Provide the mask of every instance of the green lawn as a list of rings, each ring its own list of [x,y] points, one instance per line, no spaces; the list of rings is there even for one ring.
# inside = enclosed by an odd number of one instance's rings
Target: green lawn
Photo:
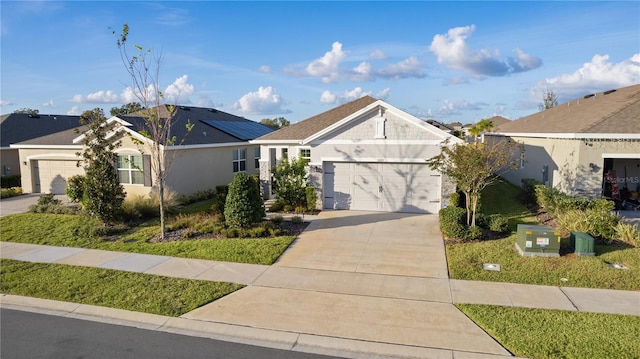
[[[22,213],[0,218],[0,240],[8,242],[15,242],[74,247],[152,254],[190,258],[269,265],[273,263],[290,244],[296,238],[292,236],[283,236],[271,238],[243,239],[208,239],[190,240],[160,243],[149,243],[147,240],[159,232],[158,220],[148,221],[119,236],[119,240],[111,241],[89,235],[88,228],[98,224],[80,215],[36,214],[30,213]]]
[[[640,317],[620,315],[506,307],[481,305],[460,304],[456,306],[516,356],[534,359],[577,358],[591,359],[628,358],[638,358],[640,354]]]
[[[523,257],[514,248],[516,237],[515,231],[517,223],[535,223],[535,217],[522,205],[516,199],[520,189],[503,181],[501,181],[482,192],[482,210],[487,214],[498,213],[508,217],[512,226],[513,234],[504,239],[455,244],[448,244],[446,247],[450,278],[455,279],[476,280],[562,286],[633,290],[640,290],[640,248],[607,246],[595,246],[596,257],[577,256],[573,254],[556,257]],[[482,270],[482,263],[497,263],[501,265],[501,272]],[[622,263],[631,270],[622,270],[610,268],[607,263]]]
[[[4,293],[93,305],[102,306],[176,317],[215,300],[243,287],[238,284],[174,278],[103,269],[53,264],[33,263],[2,259],[0,263],[0,292]]]

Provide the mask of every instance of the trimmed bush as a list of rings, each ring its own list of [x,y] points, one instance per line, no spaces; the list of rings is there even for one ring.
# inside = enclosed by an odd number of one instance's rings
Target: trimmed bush
[[[521,180],[524,197],[524,200],[528,203],[536,203],[537,205],[536,196],[536,192],[535,187],[543,184],[538,181],[534,179],[529,178],[525,178]]]
[[[259,183],[253,178],[242,172],[234,175],[234,178],[229,187],[224,210],[225,223],[230,227],[241,228],[246,228],[256,223],[261,222],[265,215],[264,207],[259,188]]]
[[[466,235],[466,236],[467,237],[462,239],[477,240],[482,239],[484,232],[482,228],[477,226],[471,226],[473,227],[468,227]]]
[[[303,223],[303,218],[299,216],[294,216],[291,218],[291,222],[294,224],[299,224]]]
[[[491,231],[499,233],[505,233],[509,231],[509,226],[508,219],[505,217],[499,214],[493,214],[488,217],[488,227]]]
[[[460,205],[460,200],[461,196],[460,193],[456,192],[452,193],[451,192],[449,199],[449,206],[455,207],[459,207]]]
[[[440,209],[439,213],[440,225],[443,233],[446,237],[451,238],[465,239],[467,235],[466,216],[466,211],[464,208],[454,207],[448,207]]]
[[[640,246],[640,232],[637,225],[633,225],[626,223],[619,222],[615,228],[615,238],[630,245],[637,247]]]
[[[270,207],[269,211],[272,212],[279,212],[283,210],[284,208],[284,203],[280,200],[275,201]]]
[[[13,187],[9,188],[4,188],[0,189],[0,198],[7,198],[22,195],[22,188],[20,187]]]
[[[229,189],[229,185],[218,185],[215,189],[215,193],[214,202],[212,206],[212,211],[215,213],[219,213],[224,214],[225,205],[226,203],[226,199]]]
[[[67,179],[67,188],[65,189],[65,193],[72,203],[80,203],[83,199],[85,191],[85,182],[86,178],[82,175],[76,175]]]
[[[19,175],[11,175],[9,176],[4,176],[0,177],[0,188],[7,189],[5,188],[21,187],[21,176]]]
[[[282,223],[284,219],[283,220],[283,216],[279,215],[276,215],[271,218],[271,221],[276,224]]]
[[[305,188],[306,194],[306,206],[308,210],[312,211],[316,209],[316,200],[317,200],[315,187],[311,186],[309,186]]]

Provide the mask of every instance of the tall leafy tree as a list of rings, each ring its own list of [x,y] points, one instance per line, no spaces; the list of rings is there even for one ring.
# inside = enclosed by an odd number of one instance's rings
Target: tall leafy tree
[[[83,207],[90,215],[100,218],[104,224],[111,222],[121,208],[125,195],[124,188],[120,183],[115,165],[117,160],[117,156],[114,151],[120,146],[120,142],[113,142],[105,139],[109,129],[106,125],[106,119],[102,109],[96,108],[85,112],[81,115],[80,123],[89,126],[86,132],[85,149],[81,155],[85,164],[86,175],[83,181],[84,193],[84,200]]]
[[[542,98],[542,102],[538,107],[540,111],[544,110],[549,109],[558,105],[558,100],[557,96],[554,91],[547,89],[543,92]]]
[[[289,126],[290,122],[283,117],[280,117],[276,118],[272,118],[274,119],[267,118],[261,119],[260,123],[267,126],[278,129],[284,127]]]
[[[131,114],[139,111],[143,110],[143,108],[141,104],[137,102],[133,102],[122,105],[121,107],[112,107],[110,111],[111,116],[115,116]]]
[[[493,130],[494,125],[492,121],[488,119],[482,119],[482,120],[473,125],[469,130],[469,134],[474,137],[474,138],[476,142],[478,141],[478,137],[481,133],[485,132],[489,132]]]
[[[149,142],[138,142],[142,151],[150,154],[152,171],[155,179],[154,185],[158,192],[161,227],[161,238],[164,239],[166,231],[165,195],[166,179],[171,169],[176,151],[165,151],[166,147],[177,144],[177,138],[173,135],[172,130],[174,124],[175,106],[166,104],[160,85],[159,75],[162,62],[162,54],[152,54],[151,50],[138,45],[133,46],[134,55],[129,54],[128,47],[129,26],[124,24],[121,32],[117,37],[116,43],[127,72],[131,79],[133,92],[137,99],[139,104],[143,109],[139,112],[145,119],[145,129],[139,132],[144,136],[148,138]],[[193,124],[187,124],[187,133],[193,128]],[[164,107],[169,111],[163,111]]]
[[[466,200],[467,222],[468,226],[475,226],[476,211],[480,194],[482,190],[496,181],[499,176],[509,170],[517,168],[515,157],[517,146],[515,142],[505,138],[494,141],[482,143],[457,144],[450,146],[448,142],[443,143],[440,154],[426,161],[429,167],[440,172],[444,175],[448,176],[465,195]]]

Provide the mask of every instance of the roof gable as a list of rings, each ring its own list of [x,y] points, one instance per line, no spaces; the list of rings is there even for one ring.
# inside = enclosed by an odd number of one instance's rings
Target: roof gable
[[[504,134],[543,134],[602,135],[609,136],[617,134],[640,134],[640,84],[585,96],[499,126],[495,131]]]

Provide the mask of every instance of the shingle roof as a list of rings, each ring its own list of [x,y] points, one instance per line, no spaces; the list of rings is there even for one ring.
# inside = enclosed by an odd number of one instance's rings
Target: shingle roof
[[[495,131],[502,133],[559,133],[582,134],[640,134],[640,84],[586,96],[582,98],[576,99],[499,126]]]
[[[42,114],[35,116],[27,114],[12,114],[3,115],[0,119],[0,147],[9,147],[9,145],[18,143],[74,128],[80,126],[79,120],[80,116],[54,115],[48,115]]]
[[[75,146],[80,144],[73,144],[73,139],[77,137],[82,133],[88,130],[88,127],[83,125],[70,129],[39,137],[31,139],[17,143],[17,144],[22,145],[54,146]]]
[[[231,121],[258,124],[256,122],[215,109],[207,108],[180,106],[175,106],[174,110],[175,114],[173,120],[171,135],[176,137],[180,141],[184,139],[183,145],[214,144],[236,142],[245,142],[246,140],[232,135],[221,130],[204,122],[208,120],[219,121]],[[139,112],[133,114],[118,116],[122,119],[132,124],[132,130],[139,132],[145,128],[144,119]],[[170,115],[168,106],[161,106],[160,111],[160,117],[165,118]],[[193,129],[188,133],[186,127],[187,123],[193,124]]]
[[[489,119],[492,123],[494,127],[495,128],[504,124],[510,122],[510,120],[504,117],[497,115],[490,118]]]
[[[319,132],[358,111],[377,101],[376,99],[370,96],[365,96],[353,101],[342,105],[299,122],[258,138],[259,141],[268,141],[273,140],[277,141],[288,140],[297,141],[305,139]]]

